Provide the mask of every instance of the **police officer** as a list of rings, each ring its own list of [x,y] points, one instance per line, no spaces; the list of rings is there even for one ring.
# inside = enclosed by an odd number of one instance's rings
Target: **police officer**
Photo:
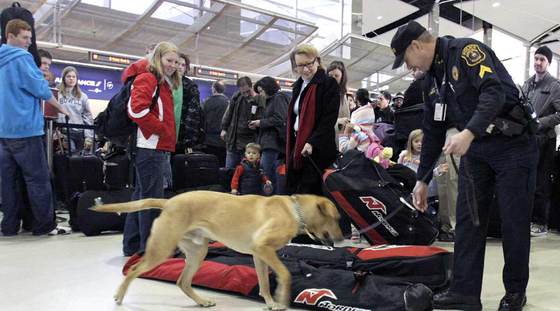
[[[390,43],[396,58],[393,68],[398,68],[405,62],[409,71],[426,73],[425,83],[429,83],[423,125],[424,137],[417,182],[413,192],[414,206],[421,211],[427,211],[427,185],[431,177],[432,168],[442,152],[462,156],[459,168],[459,190],[457,202],[457,220],[455,242],[453,279],[450,289],[434,296],[434,309],[482,310],[480,298],[482,282],[487,228],[491,203],[495,194],[502,217],[502,228],[505,265],[502,276],[507,294],[500,300],[499,310],[521,310],[526,301],[525,292],[529,275],[530,229],[530,216],[535,185],[536,161],[536,141],[528,126],[529,118],[525,116],[521,107],[516,86],[502,64],[491,49],[478,41],[468,38],[434,37],[416,22],[412,21],[400,27]],[[448,122],[455,123],[460,132],[445,142],[445,135]]]

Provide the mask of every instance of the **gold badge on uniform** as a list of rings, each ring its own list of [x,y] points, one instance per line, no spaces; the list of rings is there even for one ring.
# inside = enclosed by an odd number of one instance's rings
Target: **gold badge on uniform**
[[[455,66],[453,66],[452,69],[452,78],[456,81],[458,81],[459,77],[459,72],[457,67]]]
[[[463,48],[461,56],[468,66],[472,67],[477,65],[484,61],[486,57],[486,55],[485,54],[477,44],[469,44]]]

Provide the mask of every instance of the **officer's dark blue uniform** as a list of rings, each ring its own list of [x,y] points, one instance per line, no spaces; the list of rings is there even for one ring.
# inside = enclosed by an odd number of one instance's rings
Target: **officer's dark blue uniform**
[[[489,210],[495,194],[502,218],[503,245],[505,264],[503,272],[503,280],[507,293],[500,305],[500,310],[518,310],[510,306],[511,298],[524,297],[529,275],[530,221],[536,174],[537,154],[535,137],[525,130],[522,134],[511,134],[508,130],[509,125],[497,124],[497,118],[508,119],[510,110],[519,103],[518,91],[512,79],[491,49],[476,40],[464,38],[439,37],[436,42],[435,53],[431,68],[426,76],[427,90],[423,125],[424,137],[418,176],[419,180],[428,174],[428,182],[431,169],[441,154],[448,122],[454,123],[459,130],[469,129],[475,136],[466,154],[462,157],[459,169],[459,175],[453,281],[449,292],[458,296],[479,298],[465,301],[464,310],[481,310],[480,301]],[[433,298],[435,307],[449,307],[454,303],[453,295],[442,296]],[[477,208],[480,221],[479,228],[472,223],[470,208]]]

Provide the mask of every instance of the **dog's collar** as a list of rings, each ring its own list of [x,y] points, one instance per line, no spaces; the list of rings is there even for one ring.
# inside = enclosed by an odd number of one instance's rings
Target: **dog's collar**
[[[303,216],[300,203],[297,199],[296,195],[291,195],[290,197],[292,200],[293,204],[293,208],[296,220],[298,221],[298,232],[302,233],[307,231],[306,230],[306,226],[303,219]]]

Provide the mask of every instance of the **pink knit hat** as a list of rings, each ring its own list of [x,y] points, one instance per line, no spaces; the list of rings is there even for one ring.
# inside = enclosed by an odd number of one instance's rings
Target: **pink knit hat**
[[[372,106],[368,104],[368,105],[363,106],[354,111],[351,115],[351,122],[352,124],[363,125],[373,125],[375,122],[375,115],[374,110]]]

